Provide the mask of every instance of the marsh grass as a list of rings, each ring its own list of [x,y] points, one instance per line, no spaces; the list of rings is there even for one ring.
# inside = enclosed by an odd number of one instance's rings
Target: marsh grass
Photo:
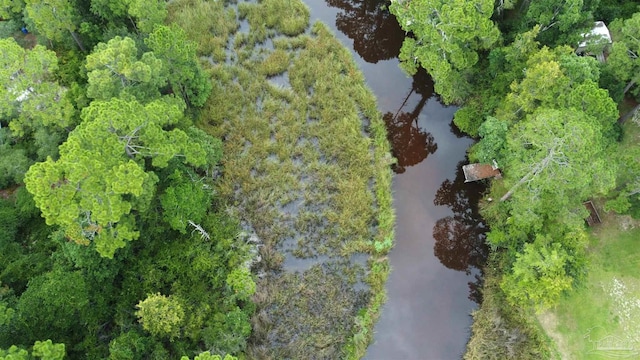
[[[213,82],[213,92],[199,118],[199,126],[211,134],[224,138],[223,174],[217,190],[228,203],[230,212],[249,225],[261,243],[259,253],[262,260],[255,270],[261,275],[254,300],[257,310],[253,320],[254,331],[246,354],[252,358],[331,359],[360,359],[372,339],[373,327],[386,297],[384,286],[390,269],[386,256],[392,245],[395,218],[392,206],[390,165],[393,161],[383,121],[378,111],[375,98],[365,83],[350,54],[324,25],[317,23],[309,28],[309,10],[299,0],[266,0],[223,8],[220,2],[205,2],[201,0],[177,0],[171,7],[171,19],[180,23],[199,45],[201,56],[214,58],[207,66]],[[291,272],[286,259],[294,259],[297,267],[309,265],[299,272]],[[240,21],[247,21],[248,33],[237,33]],[[277,83],[268,78],[278,76]]]
[[[226,57],[228,40],[230,36],[238,27],[235,11],[230,8],[225,8],[223,1],[183,0],[176,0],[168,3],[169,14],[168,17],[168,22],[174,22],[181,26],[186,32],[189,38],[198,44],[198,54],[202,56],[211,56],[215,61],[220,62],[225,61]]]

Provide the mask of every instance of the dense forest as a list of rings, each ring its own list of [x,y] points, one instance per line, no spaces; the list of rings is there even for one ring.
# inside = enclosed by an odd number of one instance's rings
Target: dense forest
[[[240,235],[238,222],[226,214],[213,189],[222,152],[222,141],[193,126],[196,115],[211,93],[212,85],[196,54],[196,45],[178,25],[164,25],[168,10],[162,1],[62,1],[4,1],[0,10],[2,35],[0,161],[1,214],[0,241],[1,252],[0,345],[2,358],[118,358],[174,358],[207,350],[222,355],[241,353],[251,329],[249,320],[254,308],[250,298],[256,288],[250,272],[251,248]],[[208,352],[196,358],[221,358]]]
[[[411,74],[423,66],[434,79],[435,89],[443,102],[460,105],[453,122],[462,130],[479,140],[469,150],[470,161],[497,165],[502,170],[502,179],[493,181],[489,192],[481,203],[481,212],[488,224],[487,242],[492,250],[484,288],[485,302],[477,314],[466,357],[470,359],[501,358],[550,358],[549,346],[528,314],[551,308],[564,295],[582,284],[588,271],[586,256],[588,236],[585,220],[590,214],[582,203],[592,199],[603,199],[605,210],[640,217],[640,146],[620,145],[625,136],[622,125],[640,99],[640,43],[636,35],[640,29],[640,4],[636,1],[473,1],[393,0],[390,9],[408,35],[401,50],[402,67]],[[613,40],[591,33],[595,21],[602,21],[608,26]],[[583,40],[586,44],[579,55],[576,49]],[[602,53],[604,61],[595,60]]]

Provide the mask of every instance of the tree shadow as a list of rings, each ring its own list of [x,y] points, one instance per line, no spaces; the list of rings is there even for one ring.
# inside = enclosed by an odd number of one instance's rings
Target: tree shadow
[[[383,115],[387,130],[388,138],[392,146],[392,151],[394,156],[397,160],[393,170],[397,173],[405,173],[406,167],[415,165],[426,159],[429,155],[434,153],[437,149],[437,144],[432,134],[423,130],[418,123],[418,117],[429,99],[433,94],[433,83],[425,71],[423,69],[414,75],[411,89],[398,110],[394,113],[388,112]],[[412,111],[408,112],[402,111],[414,93],[420,96],[419,100]]]
[[[396,58],[399,54],[405,35],[394,16],[388,11],[388,0],[326,0],[327,5],[344,10],[336,16],[336,27],[347,36],[354,41],[354,50],[366,61],[370,63]]]
[[[486,261],[489,251],[485,240],[488,229],[478,211],[478,202],[486,188],[485,184],[481,182],[466,183],[461,166],[468,162],[466,159],[458,163],[455,180],[445,180],[437,191],[434,200],[434,205],[450,207],[454,215],[437,220],[433,229],[433,236],[435,240],[434,253],[444,266],[454,270],[463,271],[467,274],[474,272],[475,281],[469,283],[470,293],[469,298],[479,303],[481,299],[481,294],[483,267]]]

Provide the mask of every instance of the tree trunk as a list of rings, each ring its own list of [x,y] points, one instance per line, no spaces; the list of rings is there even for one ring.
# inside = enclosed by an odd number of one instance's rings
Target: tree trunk
[[[623,91],[623,94],[626,94],[635,83],[637,81],[634,79],[632,79],[626,86]]]
[[[618,123],[621,125],[625,123],[624,122],[633,116],[636,111],[640,111],[640,103],[633,108],[633,109],[622,116],[618,119]]]
[[[73,38],[78,46],[81,50],[82,52],[86,52],[86,50],[83,44],[78,35],[78,34],[73,31],[70,30],[70,32]]]
[[[518,187],[519,187],[531,178],[535,176],[546,168],[549,164],[555,155],[556,146],[549,150],[548,155],[529,172],[520,179],[519,182],[512,186],[510,190],[500,198],[501,202],[505,201],[510,198]]]
[[[514,185],[508,192],[503,195],[500,199],[501,202],[505,201],[510,198],[517,188],[519,187],[534,175],[535,169],[528,173],[522,178],[521,178],[519,182]]]

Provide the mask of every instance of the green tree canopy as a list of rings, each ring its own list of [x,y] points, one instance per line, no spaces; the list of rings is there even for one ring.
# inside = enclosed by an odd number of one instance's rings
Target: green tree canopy
[[[576,56],[569,47],[560,47],[553,49],[545,47],[532,54],[526,62],[524,77],[519,81],[514,81],[510,87],[510,91],[496,111],[496,116],[501,119],[514,122],[534,112],[540,107],[563,109],[573,109],[583,112],[599,121],[603,127],[603,132],[608,132],[617,119],[618,115],[616,106],[606,90],[599,88],[597,84],[600,74],[598,66],[593,58]]]
[[[151,166],[159,168],[166,167],[171,159],[177,156],[183,157],[185,162],[194,166],[201,166],[207,163],[207,153],[199,143],[192,143],[185,132],[174,127],[181,119],[184,104],[171,98],[160,99],[144,105],[134,100],[128,101],[115,98],[107,102],[95,101],[82,112],[83,123],[70,134],[68,140],[60,148],[60,160],[54,161],[50,158],[31,167],[25,177],[25,183],[49,225],[56,224],[63,227],[67,236],[77,242],[84,243],[95,240],[96,248],[102,256],[112,257],[116,249],[124,247],[126,242],[137,238],[139,234],[135,229],[135,218],[131,210],[145,211],[149,205],[158,179],[152,171],[146,171],[145,164],[148,159]]]
[[[81,19],[78,9],[78,5],[72,0],[25,0],[25,14],[34,24],[38,32],[47,38],[54,41],[62,41],[68,31],[82,51],[84,51],[84,47],[78,36],[75,32],[79,26]]]
[[[81,336],[87,310],[89,306],[89,297],[87,285],[81,273],[77,271],[71,272],[56,269],[52,271],[31,279],[28,288],[20,297],[16,307],[16,311],[20,323],[25,324],[27,331],[31,338],[44,338],[48,336],[54,336],[58,339],[62,339],[66,342],[75,342]]]
[[[161,25],[164,21],[167,15],[166,1],[162,0],[130,0],[129,4],[128,13],[130,15],[137,19],[137,26],[139,30],[145,33],[151,33],[156,25]]]
[[[167,8],[167,2],[162,0],[91,0],[90,11],[108,22],[110,27],[119,27],[126,26],[131,28],[132,32],[147,34],[153,31],[155,25],[162,25],[168,13]]]
[[[400,54],[401,66],[410,74],[415,73],[418,66],[425,68],[434,79],[436,91],[446,103],[461,102],[469,93],[468,77],[471,69],[479,60],[478,52],[489,49],[497,43],[501,34],[491,19],[494,3],[490,0],[476,0],[472,1],[460,0],[449,1],[435,0],[392,0],[390,10],[397,18],[402,28],[407,32],[411,32],[412,36],[405,38]]]
[[[105,43],[99,43],[86,59],[86,68],[88,72],[88,81],[87,96],[99,100],[108,100],[114,97],[132,96],[142,101],[159,97],[159,89],[165,85],[167,74],[162,62],[151,52],[145,52],[140,58],[134,40],[128,37],[117,36]]]
[[[538,203],[540,198],[547,196],[561,203],[573,199],[572,204],[595,194],[605,194],[615,183],[613,176],[615,168],[608,158],[608,149],[598,120],[584,113],[570,109],[556,110],[540,108],[525,120],[513,127],[507,137],[507,152],[511,154],[505,168],[505,183],[513,186],[512,190],[526,182],[528,190],[521,193],[533,204]]]
[[[66,353],[64,344],[54,344],[51,340],[43,341],[36,341],[32,348],[31,357],[28,351],[12,345],[8,350],[4,350],[0,349],[0,360],[27,360],[37,358],[44,360],[61,360],[65,358]]]
[[[160,200],[162,207],[164,220],[169,224],[172,229],[177,230],[186,235],[188,224],[193,224],[192,226],[199,224],[206,214],[210,204],[212,191],[204,181],[199,181],[193,178],[198,176],[191,173],[186,173],[176,170],[169,178],[171,182],[169,187],[160,195]]]
[[[511,272],[505,275],[501,283],[501,287],[507,296],[508,301],[514,305],[526,308],[532,306],[539,310],[545,309],[557,302],[563,292],[571,289],[573,279],[566,271],[567,263],[571,261],[570,255],[563,248],[560,243],[545,244],[543,240],[538,239],[533,243],[524,244],[524,251],[518,255]]]
[[[560,44],[570,44],[579,39],[581,34],[589,30],[592,25],[592,12],[597,2],[580,0],[539,0],[537,1],[525,1],[522,6],[527,10],[523,13],[522,26],[524,29],[528,29],[537,24],[541,26],[541,30],[540,37],[544,43],[549,45]]]
[[[216,355],[212,354],[208,351],[206,352],[200,353],[199,355],[195,356],[193,360],[236,360],[239,358],[230,355],[228,354],[223,357],[219,355]],[[182,356],[180,360],[189,360],[190,358],[186,356]]]
[[[180,94],[187,103],[196,106],[202,106],[208,97],[212,88],[211,81],[198,62],[196,54],[197,46],[187,38],[186,33],[181,28],[174,24],[170,26],[157,26],[145,41],[157,58],[161,59],[168,73],[168,82],[175,94]]]
[[[149,331],[152,335],[160,337],[167,337],[171,338],[179,336],[181,326],[184,320],[185,313],[180,300],[173,296],[165,296],[158,293],[148,295],[145,300],[139,302],[136,306],[137,310],[136,315],[145,330]]]
[[[14,135],[21,136],[40,127],[47,126],[62,128],[70,125],[73,109],[65,94],[67,90],[58,85],[52,74],[57,70],[57,61],[56,54],[39,45],[30,50],[26,50],[17,44],[13,38],[0,39],[0,51],[3,55],[0,59],[0,78],[4,80],[0,88],[0,120],[8,123]]]
[[[6,20],[15,18],[21,16],[24,10],[25,4],[24,0],[0,0],[0,17]]]
[[[627,83],[623,92],[626,93],[640,82],[640,39],[638,35],[640,32],[640,12],[636,12],[631,18],[624,20],[619,19],[612,23],[610,27],[614,38],[614,42],[610,56],[608,57],[606,66],[610,69],[618,81]],[[635,95],[640,94],[638,90]]]

